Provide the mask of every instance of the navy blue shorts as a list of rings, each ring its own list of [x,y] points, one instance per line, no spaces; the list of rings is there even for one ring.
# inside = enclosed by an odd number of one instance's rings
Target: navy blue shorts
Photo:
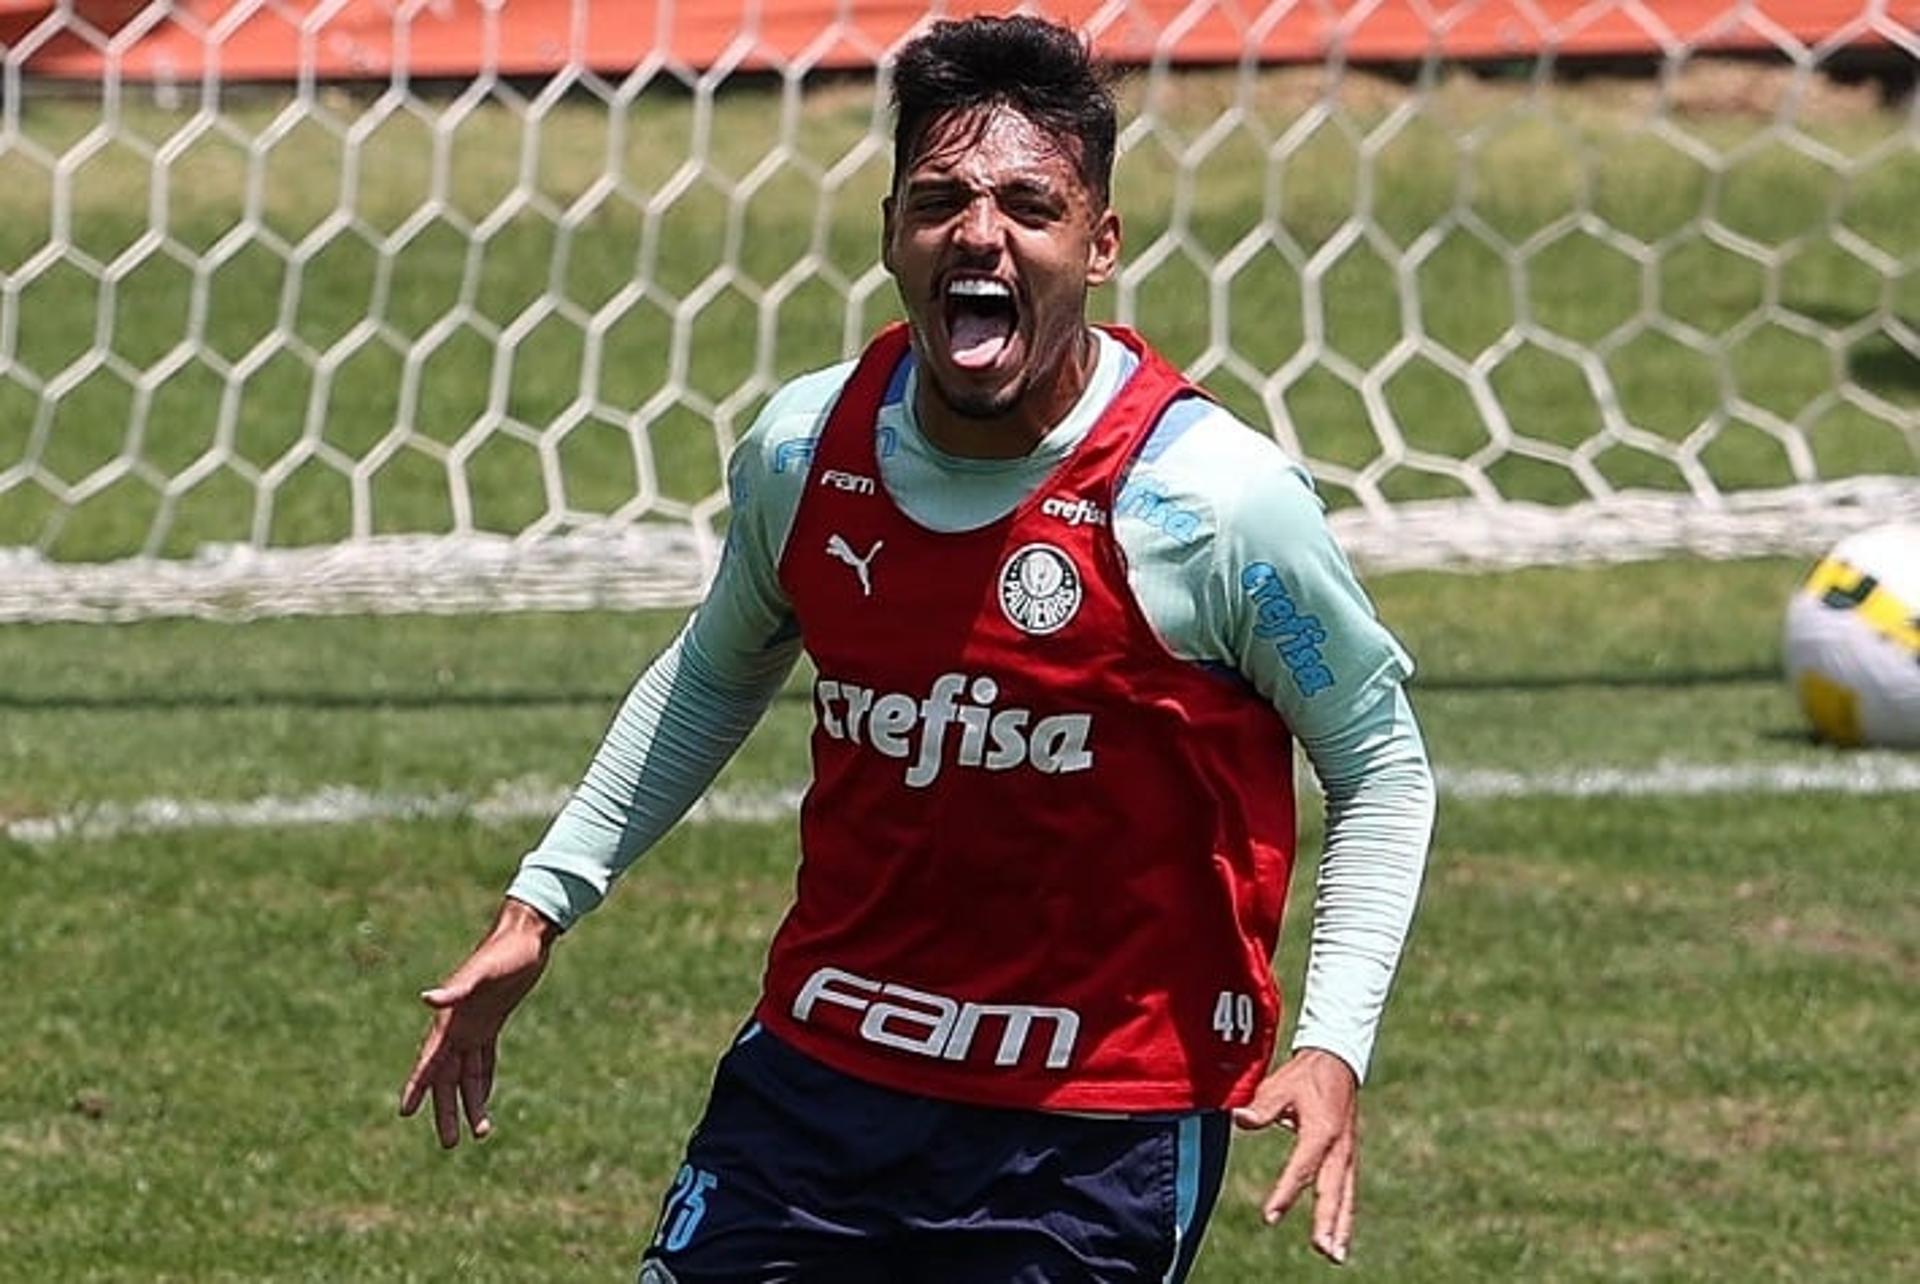
[[[1104,1119],[967,1105],[903,1094],[835,1072],[753,1026],[719,1063],[709,1105],[669,1191],[639,1275],[642,1284],[659,1281],[806,1284],[1069,1282],[1181,1281],[1188,1272],[1219,1190],[1229,1139],[1226,1112]]]

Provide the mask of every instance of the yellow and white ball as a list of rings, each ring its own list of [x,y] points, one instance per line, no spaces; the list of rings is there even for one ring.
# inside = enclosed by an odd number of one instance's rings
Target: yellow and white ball
[[[1817,737],[1837,744],[1920,747],[1920,523],[1897,523],[1864,530],[1842,540],[1813,569],[1787,606],[1784,640],[1787,676]]]

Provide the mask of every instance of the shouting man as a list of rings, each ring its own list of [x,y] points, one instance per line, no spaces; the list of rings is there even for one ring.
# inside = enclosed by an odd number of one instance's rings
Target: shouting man
[[[400,1105],[409,1114],[430,1094],[441,1143],[486,1133],[498,1031],[543,970],[550,947],[693,802],[760,716],[803,648],[815,669],[811,783],[801,812],[797,897],[772,941],[759,1007],[724,1058],[641,1265],[642,1281],[1163,1281],[1186,1277],[1221,1183],[1231,1124],[1292,1127],[1298,1139],[1262,1210],[1274,1222],[1313,1185],[1312,1244],[1336,1262],[1350,1249],[1357,1168],[1357,1095],[1417,897],[1433,815],[1432,775],[1402,685],[1412,667],[1350,574],[1303,469],[1188,383],[1132,331],[1088,325],[1087,295],[1117,268],[1122,225],[1109,200],[1116,110],[1103,73],[1074,32],[1029,17],[939,23],[902,49],[895,70],[895,176],[884,206],[884,255],[909,321],[879,333],[858,361],[795,380],[774,395],[731,462],[732,528],[714,586],[681,635],[641,676],[570,802],[523,864],[491,933],[426,1001],[435,1014]],[[1271,965],[1296,846],[1292,744],[1299,741],[1322,780],[1329,810],[1303,997],[1288,1057],[1271,1065],[1282,1014]]]

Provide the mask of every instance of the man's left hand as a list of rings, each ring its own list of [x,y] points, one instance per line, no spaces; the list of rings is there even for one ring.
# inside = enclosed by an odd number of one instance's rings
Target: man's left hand
[[[1349,1064],[1328,1051],[1301,1049],[1258,1085],[1252,1102],[1233,1111],[1233,1122],[1243,1129],[1258,1130],[1278,1123],[1298,1134],[1293,1151],[1261,1209],[1269,1226],[1282,1218],[1310,1183],[1315,1189],[1311,1244],[1336,1265],[1345,1262],[1352,1236],[1358,1163],[1358,1083]]]

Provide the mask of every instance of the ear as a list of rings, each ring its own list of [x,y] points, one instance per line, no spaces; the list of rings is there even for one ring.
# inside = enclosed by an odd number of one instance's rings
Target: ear
[[[1103,285],[1111,278],[1118,266],[1122,242],[1121,220],[1117,210],[1109,206],[1096,217],[1090,246],[1087,282],[1090,288]]]
[[[882,264],[890,275],[894,272],[894,258],[893,249],[896,205],[893,195],[889,194],[882,199],[882,215],[883,219],[881,253]]]

